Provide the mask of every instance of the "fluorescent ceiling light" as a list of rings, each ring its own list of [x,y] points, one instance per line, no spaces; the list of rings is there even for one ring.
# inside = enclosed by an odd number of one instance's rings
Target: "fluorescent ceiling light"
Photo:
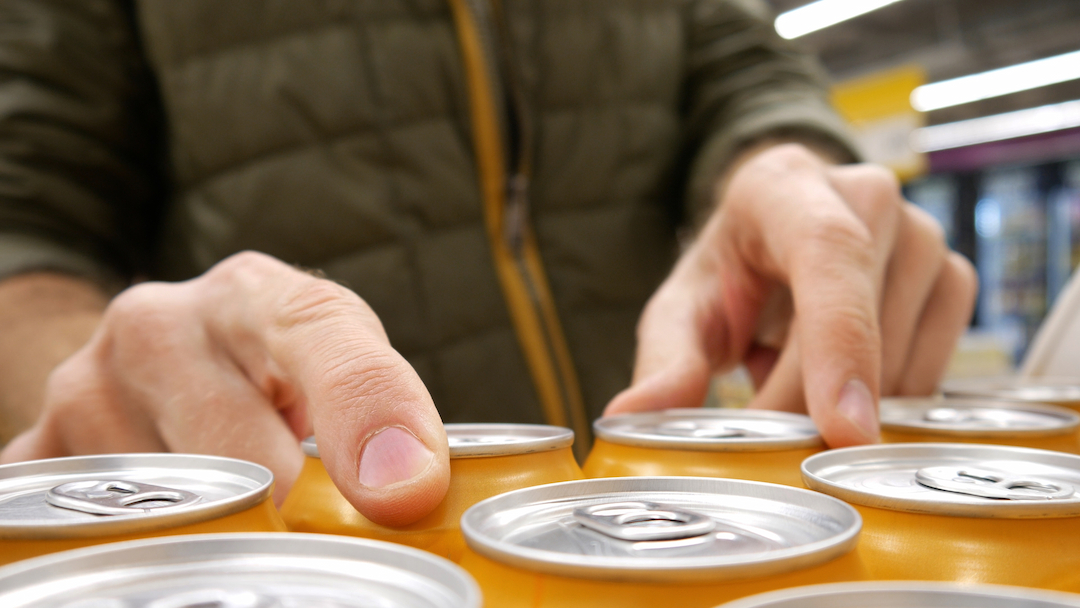
[[[1032,135],[1070,128],[1080,127],[1080,100],[1078,100],[990,116],[922,128],[914,131],[911,137],[911,145],[918,152],[928,152]]]
[[[839,23],[894,3],[900,0],[821,0],[781,14],[775,21],[775,28],[779,35],[786,39],[792,39]]]
[[[1080,50],[1070,53],[940,82],[917,87],[911,94],[912,107],[920,111],[929,111],[1080,78]]]

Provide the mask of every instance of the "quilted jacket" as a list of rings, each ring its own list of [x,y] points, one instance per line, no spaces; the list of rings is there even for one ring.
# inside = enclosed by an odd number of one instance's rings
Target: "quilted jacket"
[[[379,314],[395,347],[417,368],[446,421],[555,422],[587,433],[587,423],[630,378],[636,317],[677,256],[676,229],[707,211],[713,182],[740,146],[769,135],[809,138],[850,151],[842,125],[829,108],[816,64],[776,36],[763,3],[754,0],[16,0],[0,4],[0,276],[41,269],[65,272],[120,287],[137,277],[177,280],[195,276],[235,251],[259,250],[304,267],[318,268],[358,292]]]

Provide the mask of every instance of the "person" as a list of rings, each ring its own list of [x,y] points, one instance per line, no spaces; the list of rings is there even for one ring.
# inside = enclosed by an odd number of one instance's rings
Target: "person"
[[[92,0],[77,3],[12,0],[0,8],[8,27],[0,41],[0,367],[4,438],[3,462],[101,452],[189,451],[248,458],[272,468],[281,500],[301,467],[297,439],[315,432],[328,471],[346,497],[370,519],[393,526],[414,521],[438,505],[449,481],[444,419],[567,423],[585,435],[591,416],[702,404],[711,374],[744,362],[760,386],[754,407],[808,410],[833,447],[876,441],[878,396],[932,391],[972,310],[976,282],[970,265],[946,248],[940,227],[902,197],[895,179],[883,168],[860,164],[826,98],[817,67],[775,34],[758,0],[578,3],[553,0],[384,0],[379,2]],[[679,226],[693,231],[678,254]]]

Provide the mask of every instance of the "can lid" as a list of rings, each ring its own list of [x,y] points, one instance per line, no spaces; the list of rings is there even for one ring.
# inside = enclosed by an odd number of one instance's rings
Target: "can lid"
[[[187,535],[130,541],[59,553],[12,564],[0,570],[0,604],[6,608],[188,608],[200,607],[241,608],[312,606],[327,608],[366,608],[374,606],[399,606],[403,608],[479,608],[482,600],[476,583],[457,565],[424,551],[385,542],[328,535],[285,533]]]
[[[877,608],[997,608],[1080,608],[1080,598],[1074,594],[1011,586],[916,581],[859,582],[816,585],[792,588],[755,595],[724,604],[719,608],[864,608],[871,605]]]
[[[650,448],[707,451],[766,451],[823,447],[823,442],[812,420],[806,415],[766,410],[694,408],[618,415],[601,418],[594,422],[594,432],[597,438],[613,443]]]
[[[494,423],[450,423],[444,425],[449,445],[449,458],[473,458],[517,455],[548,451],[571,447],[575,436],[571,429],[556,426],[524,424]],[[319,454],[315,437],[311,436],[301,442],[301,447],[306,456],[318,458]]]
[[[488,558],[527,570],[580,578],[661,582],[711,582],[777,574],[814,566],[847,553],[857,541],[862,519],[851,506],[823,494],[774,484],[727,479],[688,477],[635,477],[573,481],[516,490],[479,502],[462,515],[462,530],[469,547]]]
[[[118,454],[40,460],[0,466],[0,539],[55,539],[136,533],[207,521],[251,508],[269,497],[273,486],[273,475],[268,469],[257,464],[235,459],[191,454]]]
[[[573,444],[574,434],[570,429],[556,426],[523,424],[482,423],[452,423],[445,425],[451,458],[471,458],[516,455],[568,448]]]
[[[1032,518],[1074,517],[1080,514],[1080,457],[1059,452],[993,445],[932,443],[863,446],[832,450],[809,457],[802,464],[803,477],[808,487],[855,504],[906,512],[968,517],[1021,519]]]
[[[1080,424],[1080,415],[1071,410],[1060,407],[1041,404],[1012,403],[997,401],[957,398],[910,398],[882,398],[880,409],[881,425],[883,429],[901,432],[915,432],[946,436],[971,437],[1043,437],[1064,435],[1075,431]]]
[[[1059,404],[1080,404],[1080,378],[1062,377],[1041,377],[1037,378],[1004,377],[998,378],[953,380],[943,383],[941,388],[944,396],[973,397],[1014,401]]]

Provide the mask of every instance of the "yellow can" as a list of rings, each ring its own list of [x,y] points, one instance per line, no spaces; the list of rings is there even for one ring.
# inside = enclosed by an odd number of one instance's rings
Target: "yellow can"
[[[1068,377],[1041,377],[1035,378],[1013,377],[979,379],[962,379],[945,382],[942,386],[942,393],[948,397],[975,398],[1030,403],[1036,403],[1056,405],[1080,411],[1080,378]]]
[[[0,565],[65,550],[118,541],[181,534],[228,532],[285,532],[285,526],[272,501],[273,475],[267,468],[249,462],[226,458],[186,454],[119,454],[39,460],[0,466]]]
[[[597,479],[548,485],[511,492],[484,501],[467,510],[461,524],[469,547],[460,564],[478,581],[488,606],[503,608],[594,608],[598,606],[708,608],[732,599],[770,590],[815,583],[863,580],[866,574],[855,548],[861,521],[853,507],[825,495],[781,485],[727,479],[688,477],[639,477]]]
[[[456,561],[460,559],[465,546],[460,529],[460,518],[467,508],[486,498],[512,490],[543,484],[581,479],[582,475],[571,450],[574,436],[571,430],[553,426],[514,424],[446,424],[446,430],[450,448],[451,483],[445,498],[433,513],[410,525],[399,528],[390,528],[373,523],[358,512],[337,490],[319,457],[314,437],[303,442],[306,459],[299,477],[282,506],[282,516],[291,531],[336,534],[377,539],[413,546]]]
[[[1034,449],[990,445],[930,443],[867,446],[834,450],[811,457],[802,464],[807,486],[854,504],[863,517],[864,526],[859,548],[873,580],[915,580],[1014,585],[1080,593],[1080,492],[1080,456]]]
[[[904,398],[883,398],[880,405],[881,435],[883,443],[943,442],[1007,445],[1076,453],[1080,453],[1080,415],[1070,409],[1044,404],[982,400],[970,398],[934,398],[908,397]]]
[[[609,416],[594,422],[595,444],[586,461],[583,470],[587,478],[634,476],[706,476],[741,479],[804,487],[799,468],[804,459],[824,449],[824,444],[812,420],[806,415],[764,410],[695,408]]]

